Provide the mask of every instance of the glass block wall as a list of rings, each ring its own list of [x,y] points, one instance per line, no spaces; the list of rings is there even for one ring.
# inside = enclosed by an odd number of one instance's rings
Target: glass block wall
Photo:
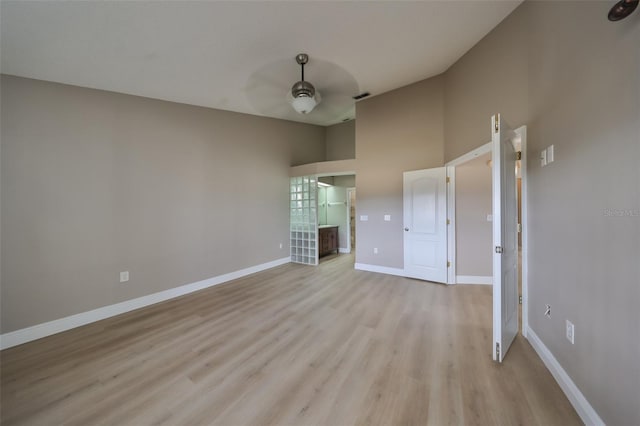
[[[303,176],[291,178],[290,185],[290,239],[291,261],[297,263],[318,265],[317,246],[317,180],[315,176]]]

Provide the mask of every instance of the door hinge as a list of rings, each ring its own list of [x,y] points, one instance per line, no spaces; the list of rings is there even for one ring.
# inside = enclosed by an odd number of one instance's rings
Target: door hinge
[[[517,151],[516,156],[516,160],[521,160],[522,158],[522,153],[521,151]]]
[[[495,357],[498,362],[500,361],[500,343],[498,342],[496,342],[496,348],[495,346],[496,355]]]
[[[519,222],[517,225],[517,232],[520,233],[522,232],[522,226]]]
[[[446,177],[446,183],[450,183],[450,177]]]
[[[496,133],[499,132],[499,114],[496,114],[495,117],[495,129],[494,129]]]
[[[446,224],[449,225],[450,225],[450,219],[447,219]]]
[[[496,246],[495,248],[495,252],[499,254],[503,253],[503,248],[500,246]]]
[[[449,268],[451,265],[450,261],[447,261],[447,267]]]
[[[519,303],[521,306],[522,302],[522,295],[520,295],[519,298]]]

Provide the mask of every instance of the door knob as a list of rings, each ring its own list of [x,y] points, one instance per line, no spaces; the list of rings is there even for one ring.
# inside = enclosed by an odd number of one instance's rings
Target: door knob
[[[408,229],[410,228],[406,227],[403,229],[408,232],[410,230]]]

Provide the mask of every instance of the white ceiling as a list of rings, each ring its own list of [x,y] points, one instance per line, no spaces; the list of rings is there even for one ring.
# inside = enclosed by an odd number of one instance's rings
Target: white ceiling
[[[330,126],[354,115],[352,95],[366,91],[376,95],[442,73],[511,12],[523,0],[424,1],[420,2],[388,1],[365,2],[303,1],[143,1],[129,2],[85,1],[2,1],[0,5],[0,69],[2,73],[221,109]],[[335,89],[345,91],[339,110],[319,109],[306,116],[295,114],[287,104],[286,95],[291,85],[299,79],[299,68],[293,57],[301,51],[311,56],[304,76],[322,93]]]

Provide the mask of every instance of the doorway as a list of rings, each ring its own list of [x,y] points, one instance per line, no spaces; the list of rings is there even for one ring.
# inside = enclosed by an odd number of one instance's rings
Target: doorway
[[[453,203],[450,213],[452,223],[450,232],[455,233],[453,240],[452,251],[455,255],[450,269],[454,269],[451,281],[460,284],[479,284],[490,285],[492,281],[493,270],[491,249],[493,236],[492,231],[492,174],[491,151],[480,154],[469,160],[455,166],[455,171],[450,171],[450,191]]]
[[[448,236],[448,248],[451,265],[449,269],[448,284],[493,284],[493,267],[491,277],[471,275],[465,275],[465,270],[461,269],[460,248],[460,242],[463,237],[459,234],[464,231],[462,224],[457,222],[461,218],[455,214],[462,206],[457,206],[458,184],[458,178],[463,179],[463,168],[475,160],[480,165],[484,162],[488,168],[484,168],[486,174],[488,170],[493,168],[492,162],[487,162],[489,156],[492,152],[492,143],[488,143],[446,164],[449,181],[448,190],[448,209],[451,221]],[[520,152],[520,159],[516,161],[516,175],[517,219],[519,232],[517,238],[518,256],[518,295],[520,296],[518,330],[523,336],[527,336],[528,323],[527,288],[528,265],[527,258],[527,187],[526,172],[527,168],[526,159],[526,125],[514,130],[516,135],[512,141],[516,151]],[[487,222],[493,220],[491,208],[490,213],[482,211],[476,212],[480,221],[485,214]],[[492,257],[493,255],[493,240],[485,240]],[[486,210],[486,203],[490,200],[491,194],[485,196],[483,201]]]
[[[355,242],[355,173],[347,174],[318,175],[318,227],[319,249],[319,263],[330,261],[339,256],[352,253]]]

